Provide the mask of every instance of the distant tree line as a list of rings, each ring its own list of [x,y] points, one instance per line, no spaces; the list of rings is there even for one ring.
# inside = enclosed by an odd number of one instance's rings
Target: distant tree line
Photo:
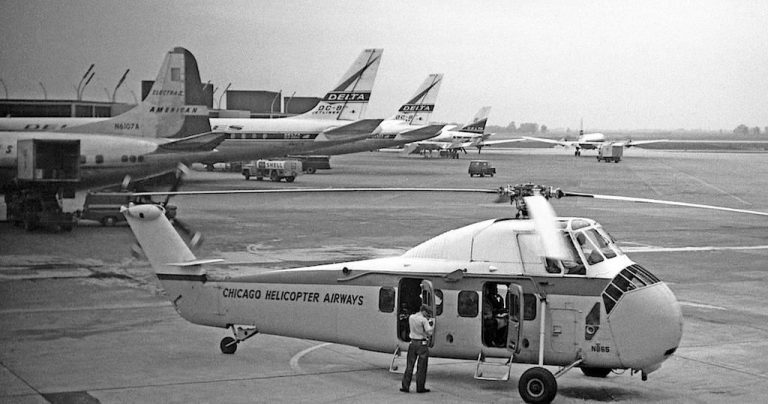
[[[520,123],[518,127],[515,121],[511,121],[505,128],[507,132],[518,133],[538,133],[536,132],[546,133],[548,130],[547,126],[543,124],[533,123],[528,122]]]
[[[764,132],[761,132],[761,128],[756,126],[751,128],[744,124],[740,124],[732,131],[736,135],[761,135],[762,133],[768,134],[768,127],[765,127]]]

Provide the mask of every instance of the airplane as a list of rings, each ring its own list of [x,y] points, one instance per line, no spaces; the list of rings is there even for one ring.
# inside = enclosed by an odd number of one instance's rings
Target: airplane
[[[631,260],[598,222],[586,218],[556,217],[547,198],[580,197],[705,208],[768,216],[768,213],[669,201],[567,192],[550,187],[526,184],[496,190],[466,189],[443,190],[412,188],[382,189],[378,191],[427,191],[499,193],[532,217],[491,219],[446,232],[415,247],[399,256],[287,269],[249,269],[247,274],[233,275],[207,271],[205,267],[223,260],[197,258],[173,229],[158,205],[127,206],[122,209],[133,233],[177,312],[190,323],[232,330],[233,336],[220,340],[221,353],[234,355],[238,345],[260,333],[343,344],[393,355],[389,371],[402,371],[402,353],[408,345],[407,315],[419,310],[420,304],[428,304],[436,315],[435,333],[430,342],[430,356],[476,361],[475,379],[508,381],[513,363],[535,364],[518,378],[518,389],[525,402],[542,403],[553,401],[557,392],[557,377],[578,366],[587,377],[605,377],[612,371],[629,370],[631,375],[639,373],[643,381],[676,352],[682,339],[683,321],[680,305],[669,287],[650,271]],[[295,189],[282,192],[356,192],[376,189]],[[196,193],[215,194],[248,192],[206,191]],[[561,366],[555,375],[543,366]],[[253,190],[249,193],[274,193],[280,190]]]
[[[228,134],[227,139],[217,147],[217,153],[202,161],[210,170],[218,162],[242,161],[309,153],[318,147],[340,144],[364,138],[377,132],[381,119],[361,119],[368,103],[383,53],[383,49],[364,49],[339,82],[312,110],[298,116],[275,119],[212,118],[210,123],[214,131]],[[104,120],[100,118],[0,118],[0,128],[25,128],[32,131],[41,128],[55,128],[66,131],[70,130],[83,131],[89,129],[81,124],[96,125]],[[190,70],[198,71],[196,59],[190,54],[183,60]]]
[[[476,147],[479,153],[483,147],[493,145],[523,141],[525,139],[488,140],[494,134],[485,134],[484,132],[491,106],[485,106],[478,111],[472,120],[457,130],[450,129],[446,128],[438,135],[430,139],[413,143],[404,147],[404,153],[407,154],[430,152],[435,150],[440,151],[448,151],[453,158],[458,158],[458,152],[462,151],[466,154],[466,147]]]
[[[118,184],[128,176],[135,178],[152,176],[174,171],[180,162],[193,162],[215,153],[215,147],[225,139],[226,134],[211,132],[207,109],[202,103],[202,87],[192,82],[197,71],[184,70],[183,60],[191,55],[185,49],[177,47],[167,53],[156,80],[147,98],[133,109],[114,118],[49,132],[0,132],[0,190],[5,196],[9,219],[28,228],[34,228],[44,212],[25,207],[50,206],[58,213],[57,195],[73,197],[76,190],[101,185]],[[71,226],[65,225],[66,230],[71,230]]]
[[[327,155],[335,155],[360,152],[400,146],[408,143],[431,138],[438,134],[445,125],[429,125],[429,119],[434,109],[435,103],[444,74],[430,74],[421,84],[414,95],[391,117],[382,121],[377,134],[372,134],[366,138],[347,143],[315,149],[312,153]]]
[[[625,140],[608,140],[603,133],[584,133],[582,121],[582,128],[579,132],[579,137],[574,141],[558,140],[536,137],[522,136],[526,140],[543,142],[563,146],[569,148],[575,148],[574,156],[581,156],[581,149],[588,150],[595,150],[604,145],[610,145],[629,148],[635,146],[654,143],[667,142],[667,139],[632,141],[631,139]]]

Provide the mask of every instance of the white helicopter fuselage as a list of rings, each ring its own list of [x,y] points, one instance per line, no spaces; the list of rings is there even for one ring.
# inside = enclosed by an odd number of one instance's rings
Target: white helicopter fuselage
[[[402,320],[428,300],[436,307],[436,325],[431,356],[476,360],[479,356],[510,358],[515,362],[565,366],[577,363],[583,367],[607,369],[633,369],[646,375],[655,370],[678,348],[682,333],[682,316],[680,307],[668,286],[634,263],[611,243],[604,242],[597,253],[578,252],[579,272],[572,274],[574,265],[542,260],[539,240],[530,221],[502,219],[485,221],[440,235],[396,257],[282,270],[256,270],[253,274],[235,277],[210,277],[180,239],[168,241],[175,232],[154,206],[133,206],[125,215],[179,314],[192,323],[217,327],[246,326],[262,333],[352,345],[368,350],[389,353],[408,348],[408,337]],[[502,342],[491,342],[488,333],[497,334],[500,327],[488,328],[489,313],[484,300],[490,289],[507,289],[504,309],[508,314]],[[583,236],[611,240],[598,224],[587,219],[561,219],[566,237],[574,241]],[[490,320],[494,324],[504,318],[496,313]]]

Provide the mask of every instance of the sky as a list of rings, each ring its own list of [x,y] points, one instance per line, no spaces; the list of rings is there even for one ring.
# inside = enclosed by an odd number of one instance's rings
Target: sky
[[[285,96],[321,96],[335,85],[363,48],[385,49],[366,117],[387,118],[407,100],[430,72],[446,74],[432,119],[444,122],[467,122],[481,106],[492,106],[488,125],[534,122],[553,128],[577,128],[583,117],[585,129],[680,129],[731,130],[738,125],[768,127],[768,0],[636,0],[494,0],[383,0],[133,1],[111,0],[77,1],[4,0],[0,20],[0,76],[10,98],[44,98],[43,87],[48,98],[75,98],[75,87],[92,62],[96,75],[83,94],[85,99],[106,101],[125,70],[131,69],[126,82],[117,93],[117,101],[132,102],[140,90],[140,81],[154,79],[166,52],[176,46],[185,47],[196,56],[203,81],[235,90],[282,90]]]

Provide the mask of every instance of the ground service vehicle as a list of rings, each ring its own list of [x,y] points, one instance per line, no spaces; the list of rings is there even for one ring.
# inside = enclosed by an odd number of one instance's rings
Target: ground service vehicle
[[[242,167],[242,174],[246,180],[253,176],[259,181],[266,177],[274,182],[278,182],[282,179],[292,183],[302,170],[302,163],[294,159],[287,160],[258,160],[246,165]]]
[[[611,143],[601,145],[599,149],[597,158],[598,162],[602,161],[609,162],[614,161],[612,162],[618,163],[621,159],[623,155],[623,146]]]
[[[470,162],[468,170],[470,177],[477,175],[481,177],[488,176],[493,177],[496,172],[495,168],[491,166],[489,162],[485,160],[474,160]]]
[[[324,155],[315,155],[293,156],[288,155],[288,158],[295,159],[299,160],[302,165],[302,172],[309,174],[314,174],[317,170],[326,169],[331,169],[330,162],[330,156]]]
[[[16,225],[23,225],[28,231],[38,227],[49,227],[58,231],[63,230],[71,231],[74,225],[73,214],[63,212],[58,198],[74,196],[74,188],[80,181],[80,141],[75,139],[22,139],[17,142],[18,153],[16,178],[4,193],[8,220]]]
[[[127,206],[131,203],[136,204],[157,204],[149,196],[134,196],[130,193],[114,192],[89,192],[86,197],[82,212],[80,214],[81,219],[97,221],[105,226],[112,226],[120,222],[125,221],[125,216],[120,212],[121,206]],[[165,205],[165,214],[168,219],[173,219],[176,217],[177,207],[173,205]]]

